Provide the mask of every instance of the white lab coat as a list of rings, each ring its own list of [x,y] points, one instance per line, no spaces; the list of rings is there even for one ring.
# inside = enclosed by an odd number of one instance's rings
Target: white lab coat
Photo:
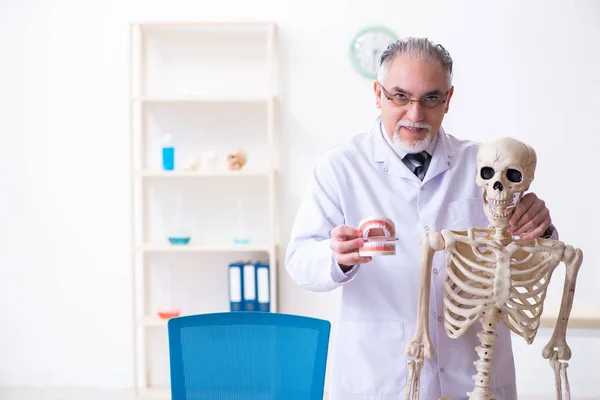
[[[286,269],[294,282],[310,291],[327,291],[342,288],[340,319],[331,357],[330,400],[376,399],[389,400],[403,399],[407,381],[407,360],[403,351],[415,332],[420,257],[419,238],[423,232],[447,229],[464,230],[471,226],[487,227],[480,189],[475,185],[477,143],[458,139],[440,130],[430,164],[423,182],[419,181],[395,153],[383,136],[380,117],[372,129],[331,150],[315,164],[307,192],[303,198],[292,230],[286,256]],[[475,324],[460,339],[449,339],[443,328],[443,289],[445,265],[443,252],[436,252],[432,268],[432,290],[429,314],[430,335],[436,350],[435,358],[426,361],[421,374],[421,400],[437,400],[442,396],[449,396],[455,400],[467,398],[466,392],[473,389],[474,362],[477,358],[475,348],[478,344],[479,323]],[[371,262],[356,267],[346,275],[338,267],[329,246],[330,230],[339,225],[358,226],[360,220],[368,216],[385,216],[394,221],[398,238],[396,255],[375,257]],[[510,332],[503,324],[498,324],[496,350],[493,356],[493,372],[489,383],[496,400],[517,400]]]

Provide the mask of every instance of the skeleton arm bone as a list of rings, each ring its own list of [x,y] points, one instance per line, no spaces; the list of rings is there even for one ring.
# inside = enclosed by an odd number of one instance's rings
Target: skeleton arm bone
[[[405,399],[410,399],[410,393],[413,393],[412,399],[419,399],[419,379],[424,357],[432,358],[434,354],[434,349],[429,334],[429,307],[431,274],[434,252],[444,250],[445,243],[441,233],[435,232],[422,234],[420,241],[421,255],[420,276],[418,292],[416,332],[406,348],[405,355],[417,358],[409,361],[409,382],[406,391]]]
[[[570,400],[570,392],[569,383],[566,370],[568,363],[564,361],[571,359],[571,351],[566,342],[566,331],[568,324],[568,320],[572,307],[575,289],[577,275],[583,259],[583,255],[581,249],[576,249],[566,245],[562,260],[566,265],[566,276],[563,291],[563,296],[557,322],[552,336],[549,342],[544,348],[542,353],[543,357],[549,360],[555,374],[556,393],[557,399],[562,400],[563,382],[565,386],[565,400]]]
[[[549,343],[544,348],[542,354],[544,358],[549,359],[553,356],[553,352],[556,350],[558,354],[558,358],[562,360],[569,360],[571,356],[571,351],[566,342],[566,331],[570,314],[572,307],[576,283],[577,274],[582,263],[583,255],[581,249],[575,249],[571,246],[566,246],[562,260],[566,265],[566,275],[563,290],[563,295],[560,309],[556,325]]]

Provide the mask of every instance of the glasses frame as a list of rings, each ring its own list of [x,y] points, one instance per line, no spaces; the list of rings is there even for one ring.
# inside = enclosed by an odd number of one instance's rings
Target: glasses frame
[[[397,104],[394,99],[395,95],[403,93],[392,94],[379,82],[378,82],[383,94],[386,98],[397,106],[401,107],[412,106],[413,103],[419,103],[426,109],[434,109],[445,103],[448,99],[449,94],[451,89],[450,89],[444,94],[444,98],[433,105],[428,105],[424,102],[424,98],[420,99],[416,99],[412,98],[405,94],[403,94],[408,100],[408,104]]]

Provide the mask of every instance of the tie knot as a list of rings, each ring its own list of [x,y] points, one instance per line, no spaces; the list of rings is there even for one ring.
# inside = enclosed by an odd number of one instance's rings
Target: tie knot
[[[426,172],[427,166],[427,161],[432,157],[425,151],[418,153],[410,153],[406,155],[403,161],[420,180],[423,180]]]
[[[405,156],[406,159],[410,160],[413,165],[421,166],[424,165],[427,160],[430,156],[429,155],[426,151],[423,151],[419,153],[410,153]]]

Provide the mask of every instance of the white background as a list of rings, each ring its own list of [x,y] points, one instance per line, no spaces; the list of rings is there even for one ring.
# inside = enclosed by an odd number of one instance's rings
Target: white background
[[[597,210],[600,161],[597,150],[600,97],[600,2],[591,0],[478,2],[470,1],[361,1],[331,2],[308,0],[278,1],[87,1],[1,0],[0,5],[0,181],[3,189],[0,198],[0,322],[0,385],[98,386],[112,389],[131,386],[131,358],[129,241],[128,22],[134,20],[271,20],[279,24],[281,61],[282,201],[282,243],[287,243],[290,227],[314,160],[329,148],[368,128],[376,115],[371,81],[361,77],[351,68],[347,50],[354,34],[369,24],[385,24],[401,36],[426,36],[445,45],[455,60],[455,94],[444,126],[451,135],[481,141],[510,134],[533,145],[538,154],[538,171],[532,189],[546,200],[562,240],[584,249],[585,258],[577,288],[576,301],[600,303],[598,261],[594,237],[600,223]],[[574,398],[585,396],[600,398],[597,379],[600,368],[600,332],[572,332],[568,335],[574,353],[569,370]],[[551,332],[542,329],[532,347],[515,339],[520,391],[526,394],[553,394],[552,370],[540,354]],[[294,286],[280,265],[280,311],[330,319],[336,327],[339,293],[309,293]],[[551,300],[559,300],[564,268],[558,268],[553,277]]]

